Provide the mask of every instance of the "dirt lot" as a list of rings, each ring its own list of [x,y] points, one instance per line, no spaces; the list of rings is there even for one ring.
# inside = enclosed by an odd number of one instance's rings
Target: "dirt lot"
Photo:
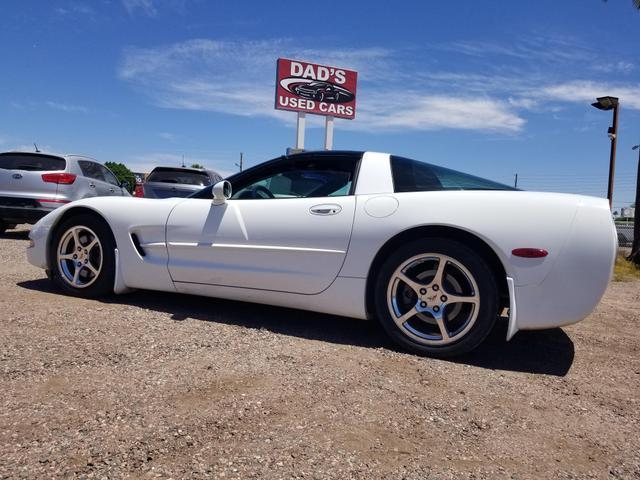
[[[3,313],[0,346],[0,478],[96,477],[101,478],[363,478],[640,478],[640,282],[614,283],[594,315],[573,327],[542,332],[519,332],[511,343],[504,343],[505,326],[499,326],[486,344],[474,354],[454,362],[421,358],[394,350],[373,323],[271,307],[151,292],[138,292],[97,302],[67,297],[52,289],[43,272],[25,262],[26,229],[0,236],[0,308]]]

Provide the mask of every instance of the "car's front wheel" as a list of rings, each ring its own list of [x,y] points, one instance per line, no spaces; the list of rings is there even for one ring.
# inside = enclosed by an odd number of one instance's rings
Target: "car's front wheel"
[[[451,240],[439,238],[426,238],[405,245],[394,252],[384,263],[378,275],[375,290],[375,304],[377,316],[386,332],[401,346],[415,353],[437,357],[448,357],[463,354],[477,347],[492,329],[498,314],[498,290],[494,276],[485,260],[464,244]]]
[[[115,275],[115,243],[111,232],[108,226],[101,218],[88,214],[83,214],[67,218],[56,228],[50,250],[50,262],[53,282],[67,293],[87,298],[92,298],[112,293]]]

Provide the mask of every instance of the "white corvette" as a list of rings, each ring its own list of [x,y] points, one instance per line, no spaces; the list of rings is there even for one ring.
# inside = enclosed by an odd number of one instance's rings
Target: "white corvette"
[[[392,155],[368,152],[309,152],[275,159],[247,170],[187,198],[152,199],[101,197],[75,201],[52,212],[32,227],[28,261],[44,269],[63,291],[87,298],[139,288],[193,294],[285,306],[359,318],[377,318],[389,335],[402,346],[421,355],[450,356],[467,352],[482,342],[499,316],[508,307],[508,339],[521,329],[540,329],[570,324],[585,318],[599,302],[611,278],[618,243],[607,200],[585,196],[517,191],[507,186],[440,167]]]

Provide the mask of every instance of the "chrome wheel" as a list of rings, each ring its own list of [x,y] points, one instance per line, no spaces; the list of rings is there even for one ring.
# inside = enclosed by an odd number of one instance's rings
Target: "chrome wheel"
[[[467,268],[460,262],[448,256],[437,253],[426,253],[409,258],[396,269],[390,278],[387,290],[387,306],[394,322],[402,332],[416,342],[425,345],[446,345],[456,342],[467,334],[478,318],[480,303],[480,295],[476,280]]]
[[[65,282],[75,288],[84,288],[89,286],[94,283],[99,276],[102,268],[103,260],[103,253],[102,246],[98,237],[89,227],[77,225],[70,228],[63,234],[59,242],[57,250],[57,265],[60,273]]]

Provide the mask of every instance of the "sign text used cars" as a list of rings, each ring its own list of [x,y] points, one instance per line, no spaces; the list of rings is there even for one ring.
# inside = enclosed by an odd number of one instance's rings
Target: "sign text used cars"
[[[277,60],[276,91],[275,108],[350,119],[355,118],[357,72],[340,68],[281,58]]]

